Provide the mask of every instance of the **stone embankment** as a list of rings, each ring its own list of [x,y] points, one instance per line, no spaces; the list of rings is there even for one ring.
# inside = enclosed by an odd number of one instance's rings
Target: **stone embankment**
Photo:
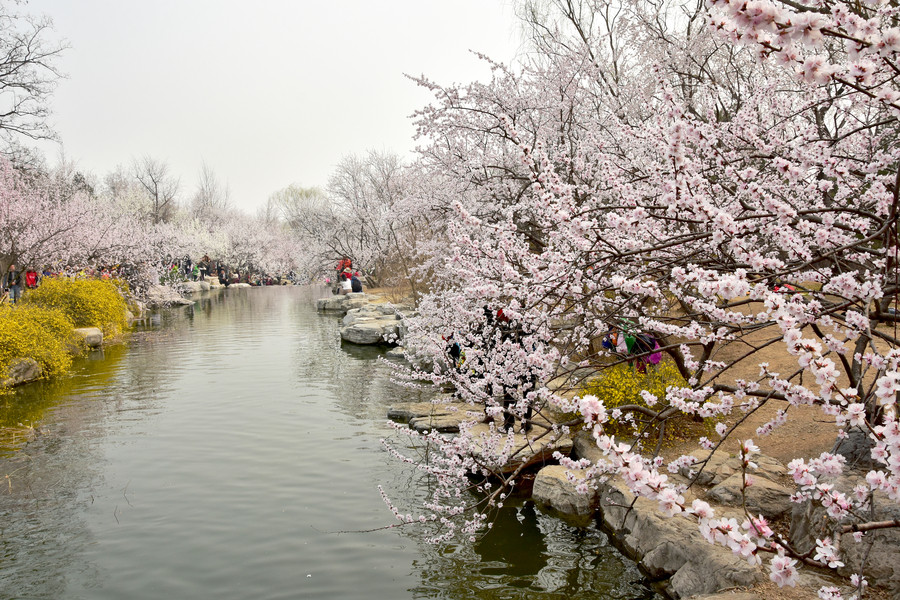
[[[42,367],[33,358],[18,358],[12,360],[5,377],[0,380],[0,387],[13,387],[34,381],[40,378],[43,374]]]
[[[319,312],[343,315],[340,334],[343,341],[361,345],[385,345],[394,346],[400,343],[407,332],[405,318],[415,314],[413,307],[376,302],[376,298],[364,293],[352,293],[344,295],[337,295],[317,300],[317,308]]]
[[[544,511],[581,527],[596,522],[607,532],[613,544],[635,561],[658,589],[673,599],[693,598],[707,600],[765,600],[772,591],[759,591],[759,585],[768,581],[768,556],[763,555],[763,566],[753,566],[724,546],[710,544],[700,533],[696,520],[685,516],[664,517],[656,501],[634,497],[622,481],[608,480],[586,494],[578,492],[567,468],[556,463],[552,456],[556,451],[577,459],[586,458],[595,463],[602,455],[590,436],[583,432],[555,440],[539,436],[544,429],[536,426],[529,434],[515,433],[515,447],[526,449],[514,464],[497,466],[506,473],[524,464],[536,471],[531,498]],[[828,535],[824,508],[789,501],[795,489],[784,464],[764,455],[753,459],[759,466],[752,474],[753,483],[744,494],[740,458],[722,453],[713,455],[698,474],[686,468],[670,477],[686,486],[692,477],[697,481],[683,494],[688,505],[697,497],[713,505],[717,518],[734,518],[739,525],[745,521],[744,502],[750,514],[765,516],[771,523],[790,524],[792,542],[803,551],[815,546],[815,538]],[[838,574],[849,577],[866,557],[866,573],[872,583],[877,583],[900,597],[899,531],[885,530],[875,535],[870,531],[868,544],[854,544],[849,533],[842,542],[846,565]],[[434,402],[399,404],[391,408],[387,416],[420,432],[434,430],[449,434],[458,433],[461,422],[482,420],[483,413],[471,406],[442,398]],[[839,584],[827,573],[806,566],[800,570],[798,598],[814,598],[819,587]],[[490,424],[476,423],[475,438],[486,439]],[[836,483],[840,489],[852,490],[854,478]],[[887,510],[878,516],[885,519],[900,517]],[[876,498],[876,506],[891,505],[883,499]],[[697,459],[706,459],[706,453],[698,450]],[[572,472],[576,480],[584,473]]]
[[[673,599],[720,600],[766,600],[772,593],[768,578],[769,555],[762,554],[763,565],[756,567],[723,546],[710,544],[702,535],[695,519],[677,515],[668,519],[660,513],[657,501],[634,497],[621,481],[607,480],[585,494],[578,492],[568,470],[552,458],[555,452],[596,462],[602,457],[599,449],[586,432],[554,439],[541,433],[547,429],[537,426],[529,433],[516,432],[512,443],[521,450],[514,462],[493,467],[504,473],[522,467],[536,471],[531,498],[544,511],[581,526],[596,522],[607,532],[612,543],[634,560],[659,590]],[[717,518],[734,519],[739,525],[747,519],[743,508],[753,515],[761,515],[786,531],[790,527],[790,542],[803,552],[815,546],[815,539],[833,534],[834,524],[829,522],[822,506],[791,503],[791,495],[797,490],[784,464],[766,455],[753,458],[758,467],[752,474],[752,485],[744,490],[740,458],[720,452],[710,457],[697,450],[696,458],[707,462],[697,473],[687,468],[669,478],[687,487],[693,478],[694,482],[684,493],[687,505],[699,497],[714,507]],[[316,303],[319,312],[343,315],[341,337],[350,343],[397,345],[407,333],[403,318],[413,313],[411,308],[375,303],[365,293],[323,298]],[[888,529],[866,534],[867,544],[856,544],[848,533],[840,541],[845,566],[837,571],[844,578],[856,572],[864,559],[869,580],[900,599],[900,530]],[[387,416],[420,432],[458,433],[462,421],[473,421],[474,439],[488,440],[491,426],[480,409],[442,397],[432,402],[399,404],[392,407]],[[840,584],[831,573],[804,566],[800,571],[799,585],[789,598],[816,598],[819,587]],[[900,509],[886,508],[896,504],[876,496],[873,520],[899,519]],[[850,493],[859,476],[835,481],[837,488]],[[401,353],[402,348],[395,348],[388,353]]]

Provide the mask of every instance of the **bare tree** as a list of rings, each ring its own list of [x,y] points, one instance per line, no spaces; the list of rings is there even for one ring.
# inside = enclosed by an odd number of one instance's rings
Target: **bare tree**
[[[401,216],[394,211],[403,189],[403,163],[396,154],[371,150],[365,157],[350,155],[343,158],[329,180],[328,193],[333,202],[335,215],[340,227],[335,230],[334,247],[340,250],[340,254],[352,257],[364,268],[369,279],[376,285],[382,285],[385,268],[392,258],[396,259],[399,247],[394,229]]]
[[[332,265],[335,257],[345,253],[335,242],[338,237],[335,233],[338,222],[331,201],[320,188],[307,188],[297,185],[291,185],[272,194],[264,207],[260,211],[259,217],[265,222],[270,224],[276,222],[284,223],[306,248],[315,249],[310,259],[313,270],[327,269]]]
[[[135,159],[133,163],[134,176],[143,188],[150,201],[150,215],[154,223],[165,221],[172,215],[180,183],[178,179],[169,174],[168,163],[146,155],[140,159]]]
[[[38,17],[20,13],[15,9],[19,2],[0,1],[0,138],[4,143],[6,155],[19,156],[23,150],[18,141],[23,137],[33,139],[51,139],[56,136],[47,121],[50,112],[48,101],[57,81],[62,76],[54,64],[56,58],[67,48],[67,44],[47,40],[52,28],[52,20],[45,16]]]
[[[321,236],[324,226],[332,222],[334,217],[330,202],[320,188],[305,188],[298,185],[291,185],[271,195],[268,202],[272,210],[293,229],[309,236]]]
[[[112,200],[119,200],[126,196],[134,184],[133,178],[122,165],[117,165],[116,169],[106,174],[103,179],[103,190]]]
[[[218,223],[231,206],[230,189],[227,184],[223,184],[210,166],[204,162],[201,166],[198,178],[197,188],[191,200],[191,213],[195,217],[214,224]]]

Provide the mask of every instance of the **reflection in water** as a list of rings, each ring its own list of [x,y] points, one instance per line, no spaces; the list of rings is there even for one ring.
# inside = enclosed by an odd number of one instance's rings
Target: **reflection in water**
[[[438,598],[451,600],[484,599],[549,599],[596,598],[606,600],[648,600],[660,598],[646,584],[635,565],[610,548],[606,536],[595,527],[580,528],[567,525],[561,520],[537,512],[530,501],[516,506],[505,505],[500,511],[493,527],[473,544],[439,548],[422,545],[423,557],[414,564],[421,577],[421,584],[410,590],[415,598]]]
[[[533,503],[528,502],[518,509],[513,507],[503,507],[497,513],[492,526],[474,545],[475,551],[480,555],[482,564],[480,572],[487,575],[535,576],[547,564],[546,547],[543,534],[539,529],[537,517]]]
[[[391,385],[381,350],[340,345],[338,318],[315,313],[314,302],[323,288],[231,289],[200,296],[193,307],[159,312],[124,346],[115,346],[79,361],[70,377],[26,386],[0,400],[0,598],[108,599],[213,598],[220,600],[311,598],[550,598],[591,597],[629,599],[651,597],[633,566],[608,547],[598,530],[571,528],[524,505],[504,507],[494,528],[477,541],[448,548],[423,544],[421,529],[380,529],[393,519],[380,500],[379,484],[404,506],[417,506],[430,491],[421,474],[390,459],[379,442],[393,433],[386,421],[387,408],[397,401],[423,399],[420,393]],[[35,425],[13,434],[19,423]]]
[[[85,388],[101,388],[108,385],[127,349],[124,345],[115,345],[102,350],[92,351],[74,361],[72,374],[52,380],[42,380],[10,390],[0,396],[0,456],[4,456],[21,447],[23,442],[33,439],[35,435],[40,435],[40,425],[48,412],[69,400],[76,388],[80,391]]]

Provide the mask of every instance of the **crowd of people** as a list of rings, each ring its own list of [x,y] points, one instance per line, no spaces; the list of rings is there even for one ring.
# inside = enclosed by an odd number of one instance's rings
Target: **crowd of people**
[[[51,270],[48,266],[39,271],[32,267],[27,267],[24,271],[18,268],[16,264],[10,264],[7,270],[0,277],[0,301],[8,301],[14,304],[20,300],[25,289],[33,289],[37,288],[45,277],[54,277],[64,273]]]
[[[13,263],[0,277],[0,301],[19,302],[24,290],[38,287],[44,277],[96,278],[105,279],[115,278],[127,281],[133,291],[140,295],[157,280],[151,264],[144,262],[138,264],[124,264],[77,267],[68,266],[55,270],[49,267],[20,269]],[[185,281],[204,281],[212,279],[225,286],[237,283],[244,283],[254,286],[261,286],[303,283],[303,279],[293,270],[281,275],[273,275],[251,264],[234,268],[223,260],[215,260],[207,254],[195,261],[189,256],[178,258],[167,256],[163,262],[161,272],[158,277],[160,284],[174,284]],[[333,290],[335,294],[358,293],[364,291],[360,273],[354,269],[352,260],[345,256],[338,263],[335,272]],[[326,283],[333,283],[329,277]]]
[[[205,281],[209,279],[217,280],[220,284],[226,286],[236,283],[246,283],[252,286],[279,285],[286,282],[292,284],[297,284],[297,273],[292,270],[281,276],[273,275],[251,264],[243,267],[232,267],[222,260],[214,260],[205,254],[201,259],[195,262],[188,256],[178,259],[167,257],[167,267],[162,279],[167,283],[172,283],[180,281]]]
[[[299,283],[300,279],[294,270],[279,276],[273,275],[251,265],[239,268],[230,266],[223,260],[216,261],[205,255],[195,262],[189,255],[179,259],[167,256],[162,264],[162,269],[154,268],[150,263],[105,265],[82,267],[67,266],[57,269],[46,266],[40,268],[28,267],[23,269],[12,263],[0,276],[0,302],[17,303],[21,298],[24,290],[37,288],[45,277],[119,279],[127,282],[133,291],[139,296],[157,282],[164,285],[188,281],[203,281],[211,278],[226,286],[236,283],[246,283],[252,286],[261,286]]]

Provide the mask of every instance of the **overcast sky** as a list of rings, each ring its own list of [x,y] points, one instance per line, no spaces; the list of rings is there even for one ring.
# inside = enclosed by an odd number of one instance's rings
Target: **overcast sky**
[[[273,192],[292,183],[324,187],[335,165],[347,154],[363,154],[367,149],[391,150],[405,156],[414,146],[410,114],[429,101],[428,93],[403,76],[424,74],[441,84],[487,79],[489,69],[468,50],[483,52],[499,62],[509,62],[520,49],[519,31],[510,0],[260,0],[253,2],[231,0],[30,0],[27,11],[52,16],[57,35],[71,44],[58,63],[68,77],[60,82],[52,102],[54,123],[68,158],[99,177],[143,154],[166,160],[180,177],[183,198],[193,193],[203,160],[229,185],[236,205],[252,213]],[[52,163],[59,151],[45,148]]]

